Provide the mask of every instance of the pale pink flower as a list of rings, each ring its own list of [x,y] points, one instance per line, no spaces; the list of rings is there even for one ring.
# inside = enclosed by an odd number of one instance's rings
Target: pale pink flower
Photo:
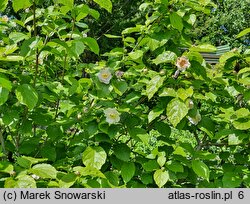
[[[185,71],[186,69],[190,67],[190,63],[187,57],[181,56],[183,57],[178,57],[176,63],[177,68],[181,71]]]

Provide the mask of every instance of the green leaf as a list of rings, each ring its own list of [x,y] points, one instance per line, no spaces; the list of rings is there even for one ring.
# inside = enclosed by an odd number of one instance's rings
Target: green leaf
[[[11,83],[8,79],[1,77],[0,78],[0,87],[2,87],[8,89],[8,91],[11,91],[12,87]]]
[[[186,116],[188,112],[188,108],[185,103],[184,103],[178,99],[172,99],[168,105],[167,106],[167,113],[168,119],[173,126],[176,127],[182,119]]]
[[[13,0],[12,2],[12,6],[15,12],[19,11],[21,9],[25,9],[31,6],[32,5],[32,1],[30,0],[21,0],[23,1],[17,0]]]
[[[137,50],[128,54],[130,56],[128,57],[132,57],[130,58],[134,60],[140,59],[143,55],[143,51],[139,50]]]
[[[11,40],[15,43],[17,43],[25,39],[28,39],[29,37],[29,36],[23,33],[19,32],[12,32],[12,34],[11,32],[9,36],[10,40]]]
[[[103,34],[108,38],[113,38],[111,39],[117,38],[115,39],[119,38],[122,38],[122,36],[118,36],[110,34]]]
[[[177,97],[177,95],[176,91],[172,88],[164,88],[159,95],[161,97],[169,96],[173,97]]]
[[[74,184],[77,179],[77,175],[74,173],[69,173],[65,175],[61,178],[60,177],[59,183],[59,187],[62,188],[70,188],[73,184],[74,186]]]
[[[109,12],[111,13],[112,11],[112,2],[109,0],[92,0],[95,2],[98,4],[99,4],[99,6],[105,9]]]
[[[129,182],[131,180],[135,173],[135,165],[134,163],[130,163],[124,162],[121,169],[121,175],[125,183]]]
[[[161,155],[157,158],[157,162],[161,168],[162,167],[164,166],[166,162],[166,158],[165,155]]]
[[[149,100],[151,99],[158,90],[163,84],[165,77],[162,77],[158,75],[157,75],[153,77],[149,82],[146,87],[146,95],[147,95]]]
[[[6,8],[8,4],[8,0],[0,0],[0,11],[4,11]]]
[[[155,64],[158,65],[162,63],[174,63],[176,61],[177,57],[177,55],[173,52],[169,51],[165,51],[167,52],[164,52],[157,56],[157,58],[151,61]]]
[[[52,165],[48,164],[39,164],[35,165],[31,168],[30,173],[32,173],[44,179],[48,178],[49,179],[56,179],[57,171]]]
[[[217,48],[210,44],[202,44],[200,45],[194,46],[190,48],[190,51],[203,52],[214,52],[218,49]]]
[[[240,185],[242,181],[242,179],[236,174],[238,173],[232,172],[225,172],[223,178],[222,177],[223,188],[233,188],[240,187]]]
[[[38,95],[34,88],[27,84],[19,85],[15,92],[17,98],[20,103],[26,105],[29,109],[33,109],[36,105],[38,101]]]
[[[143,168],[144,170],[149,172],[159,169],[159,165],[156,160],[150,160],[144,163],[143,164]]]
[[[177,91],[177,96],[184,101],[188,98],[192,96],[193,94],[193,89],[194,88],[190,87],[187,89],[179,88]]]
[[[14,168],[12,164],[6,161],[0,161],[0,172],[5,173],[9,173],[13,172]]]
[[[73,169],[76,173],[80,173],[80,175],[84,177],[89,176],[103,178],[105,178],[105,175],[99,170],[93,167],[89,166],[85,167],[79,166],[75,167]]]
[[[4,104],[8,99],[9,91],[7,89],[0,86],[0,106]]]
[[[154,178],[154,180],[158,187],[160,188],[166,184],[169,179],[169,173],[167,171],[160,169],[159,169],[155,171],[153,176]]]
[[[250,129],[250,118],[245,118],[247,119],[242,118],[240,119],[239,119],[235,121],[233,121],[233,125],[236,129],[241,130],[246,130]]]
[[[197,160],[193,160],[192,163],[192,168],[197,175],[207,180],[208,182],[209,180],[210,171],[209,169],[205,163],[201,161]]]
[[[170,22],[172,26],[181,32],[183,28],[183,24],[182,19],[176,12],[174,12],[170,14]]]
[[[167,166],[168,169],[174,172],[184,172],[184,170],[183,165],[182,165],[177,161],[168,161],[166,166]]]
[[[17,177],[18,179],[15,184],[14,188],[36,188],[36,183],[34,179],[30,176],[26,175],[21,175]]]
[[[154,126],[155,126],[155,127],[158,132],[166,137],[169,137],[171,133],[171,129],[167,123],[160,121],[161,122],[156,122]]]
[[[94,38],[88,37],[86,37],[82,39],[83,43],[87,45],[91,51],[98,55],[99,55],[99,46],[97,42]]]
[[[208,134],[208,135],[211,139],[214,135],[215,129],[215,125],[213,121],[214,120],[212,120],[208,117],[202,117],[200,123],[199,121],[198,127],[203,131]]]
[[[114,80],[112,81],[112,85],[113,87],[115,92],[120,96],[121,96],[125,93],[128,88],[128,85],[126,81],[120,81]]]
[[[148,122],[150,123],[151,122],[163,113],[164,109],[159,107],[155,107],[154,109],[149,112],[148,117]]]
[[[115,145],[113,149],[114,153],[115,156],[119,159],[126,162],[130,160],[130,148],[125,144],[117,144],[119,145]]]
[[[105,164],[107,156],[106,152],[105,151],[102,147],[87,147],[85,151],[83,152],[82,159],[84,165],[88,167],[93,167],[97,169],[101,169],[102,165]]]
[[[250,33],[250,28],[246,28],[248,29],[245,29],[238,34],[236,38],[239,38],[249,33]]]

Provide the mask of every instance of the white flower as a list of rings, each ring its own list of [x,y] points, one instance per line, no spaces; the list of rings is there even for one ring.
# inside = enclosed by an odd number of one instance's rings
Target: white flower
[[[106,108],[108,109],[104,110],[104,113],[106,117],[106,121],[110,124],[114,124],[119,122],[120,120],[120,113],[114,108]]]
[[[112,77],[110,70],[107,68],[105,68],[101,70],[100,71],[98,74],[98,77],[100,81],[101,82],[107,84],[109,84]]]
[[[183,57],[178,57],[176,63],[177,68],[181,71],[185,71],[186,69],[190,67],[190,63],[187,57],[181,56]]]
[[[196,125],[201,121],[201,116],[199,112],[198,111],[195,117],[192,117],[188,116],[188,119],[191,124]]]

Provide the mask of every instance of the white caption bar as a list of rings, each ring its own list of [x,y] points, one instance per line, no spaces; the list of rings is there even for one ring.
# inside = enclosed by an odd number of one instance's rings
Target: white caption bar
[[[238,189],[211,189],[213,188],[205,189],[190,189],[186,188],[180,189],[175,188],[155,189],[88,189],[83,189],[0,189],[0,203],[3,204],[15,203],[20,204],[37,204],[41,203],[46,204],[53,204],[57,203],[64,204],[72,203],[77,204],[83,204],[87,203],[96,204],[151,204],[161,203],[181,204],[183,203],[202,204],[210,203],[208,204],[241,204],[250,203],[250,189],[236,188]]]

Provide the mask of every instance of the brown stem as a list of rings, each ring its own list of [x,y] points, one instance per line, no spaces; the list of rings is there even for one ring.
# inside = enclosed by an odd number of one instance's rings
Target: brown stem
[[[4,137],[3,139],[2,127],[0,127],[0,139],[2,150],[2,151],[4,155],[3,159],[6,160],[7,158],[7,150],[6,152]]]

